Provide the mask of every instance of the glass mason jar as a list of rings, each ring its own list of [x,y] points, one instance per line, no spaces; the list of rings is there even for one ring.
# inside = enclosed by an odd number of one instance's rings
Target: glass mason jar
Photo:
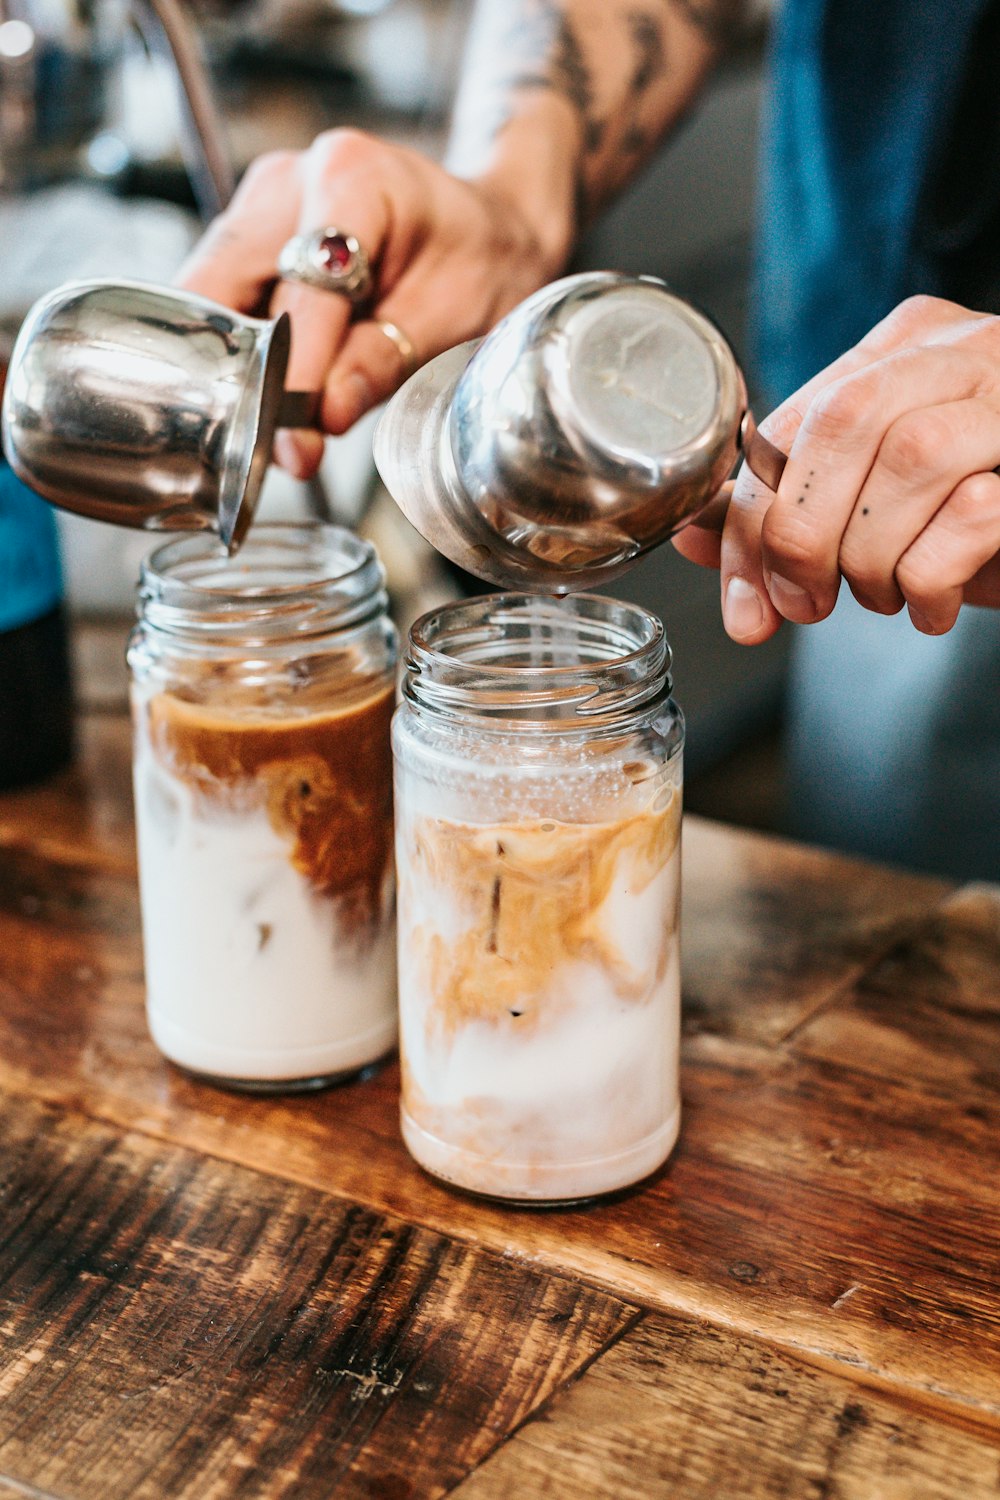
[[[159,548],[142,566],[137,623],[127,651],[132,677],[135,799],[149,1025],[160,1051],[187,1070],[233,1086],[255,1089],[315,1088],[355,1072],[391,1051],[396,1034],[390,718],[393,711],[397,639],[387,614],[383,572],[372,547],[337,527],[308,524],[255,526],[238,554],[228,558],[210,534],[193,534]]]
[[[425,614],[411,631],[401,704],[394,719],[402,1131],[411,1155],[433,1175],[483,1195],[537,1202],[561,1202],[607,1193],[643,1179],[667,1158],[679,1129],[679,849],[684,719],[670,696],[670,652],[659,620],[639,607],[591,595],[555,599],[514,593],[473,599]]]

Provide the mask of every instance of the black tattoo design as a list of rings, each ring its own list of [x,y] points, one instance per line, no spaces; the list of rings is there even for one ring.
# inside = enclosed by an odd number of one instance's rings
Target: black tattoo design
[[[665,60],[663,38],[660,27],[649,13],[642,11],[632,11],[627,18],[636,57],[635,65],[630,82],[630,91],[633,96],[640,96],[663,73]]]
[[[579,115],[583,130],[585,153],[590,154],[600,149],[606,135],[606,124],[596,116],[594,83],[582,47],[570,20],[553,0],[544,0],[533,17],[518,16],[517,29],[510,34],[510,49],[525,59],[525,65],[499,82],[499,87],[506,93],[529,90],[549,90],[565,98]]]
[[[680,14],[714,44],[721,45],[729,42],[738,30],[742,21],[745,7],[745,0],[664,0],[667,5]]]
[[[632,156],[643,155],[649,150],[652,143],[648,135],[635,123],[629,125],[622,139],[620,148],[623,154]]]
[[[627,106],[639,107],[643,96],[665,71],[665,48],[661,27],[649,12],[635,9],[627,14],[626,21],[630,32],[634,56],[633,69],[629,80]],[[624,157],[641,157],[647,154],[652,144],[649,134],[632,118],[627,125],[620,143],[620,151]]]

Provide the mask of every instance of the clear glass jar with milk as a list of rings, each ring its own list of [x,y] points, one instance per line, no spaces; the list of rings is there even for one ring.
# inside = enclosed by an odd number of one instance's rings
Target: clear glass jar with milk
[[[679,1129],[679,848],[684,728],[682,714],[670,696],[670,654],[660,622],[644,609],[595,596],[499,594],[449,605],[422,617],[411,631],[401,705],[394,720],[402,1125],[407,1148],[426,1170],[465,1189],[495,1197],[543,1203],[582,1199],[635,1183],[662,1165]]]
[[[129,644],[135,741],[134,778],[149,1025],[165,1056],[198,1075],[248,1089],[314,1088],[355,1072],[391,1051],[396,1033],[390,722],[393,709],[397,640],[386,612],[383,572],[372,548],[337,527],[306,524],[257,526],[232,558],[209,533],[193,534],[159,548],[142,567],[137,623]]]

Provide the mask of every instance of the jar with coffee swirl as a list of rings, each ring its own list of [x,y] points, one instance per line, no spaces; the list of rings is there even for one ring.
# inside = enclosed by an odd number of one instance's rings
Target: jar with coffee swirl
[[[294,1090],[323,1086],[370,1066],[393,1048],[396,1032],[390,721],[393,710],[397,638],[388,616],[383,572],[372,547],[338,527],[309,524],[258,525],[232,558],[206,533],[190,535],[157,549],[142,567],[136,626],[129,642],[134,730],[134,782],[148,1016],[153,1039],[167,1058],[189,1071],[227,1085],[252,1090]]]
[[[452,1184],[492,1197],[547,1204],[587,1198],[634,1184],[662,1165],[679,1129],[679,853],[684,719],[670,695],[670,653],[659,619],[641,608],[594,596],[547,597],[505,593],[448,605],[421,618],[411,629],[401,704],[394,719],[402,1131],[410,1152],[425,1169]]]

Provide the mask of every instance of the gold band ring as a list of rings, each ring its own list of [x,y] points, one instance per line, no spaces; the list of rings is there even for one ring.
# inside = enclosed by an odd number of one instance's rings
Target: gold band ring
[[[402,365],[402,376],[403,382],[414,374],[418,366],[418,361],[414,344],[405,332],[394,322],[381,319],[373,319],[374,324],[394,345],[400,357]]]

